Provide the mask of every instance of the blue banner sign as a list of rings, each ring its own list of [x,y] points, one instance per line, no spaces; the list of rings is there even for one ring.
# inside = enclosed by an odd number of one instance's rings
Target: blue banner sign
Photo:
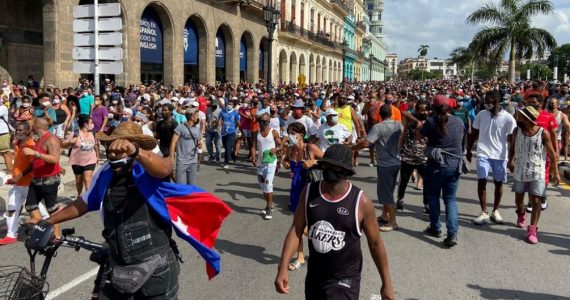
[[[242,38],[240,42],[240,71],[246,71],[247,67],[247,49],[246,44],[244,39]]]
[[[197,30],[192,22],[187,22],[186,26],[184,30],[184,39],[183,43],[184,49],[184,64],[197,65],[198,63],[198,45]]]
[[[162,26],[158,15],[155,10],[151,8],[147,8],[143,13],[140,22],[140,42],[141,62],[146,63],[156,63],[163,64],[163,55]]]
[[[225,68],[225,57],[226,55],[225,50],[226,52],[225,45],[225,41],[222,34],[220,33],[219,32],[216,36],[215,49],[216,64],[216,68]]]

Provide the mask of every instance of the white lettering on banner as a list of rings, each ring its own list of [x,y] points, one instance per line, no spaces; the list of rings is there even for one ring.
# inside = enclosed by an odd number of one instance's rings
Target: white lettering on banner
[[[184,50],[187,51],[188,49],[188,37],[189,33],[187,29],[184,29]]]
[[[158,47],[156,43],[152,43],[146,42],[141,41],[140,44],[140,48],[155,50],[158,48]]]
[[[140,48],[154,50],[158,49],[157,40],[157,24],[149,21],[145,19],[140,19]]]

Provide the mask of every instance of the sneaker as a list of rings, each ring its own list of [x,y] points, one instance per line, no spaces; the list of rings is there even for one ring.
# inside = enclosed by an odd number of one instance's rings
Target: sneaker
[[[223,169],[229,169],[229,165],[225,164],[223,165]]]
[[[6,245],[11,244],[17,242],[17,238],[11,237],[5,236],[7,237],[5,237],[1,239],[0,240],[0,245]]]
[[[266,208],[266,213],[264,217],[265,220],[271,220],[272,218],[272,211],[271,209],[267,210]]]
[[[396,209],[402,211],[404,210],[404,201],[402,200],[398,200],[396,205]]]
[[[484,212],[480,212],[482,213],[474,220],[474,223],[477,225],[481,225],[490,221],[490,218],[488,214]]]
[[[532,213],[532,203],[529,201],[525,209],[527,213]]]
[[[541,197],[541,210],[543,211],[547,209],[548,207],[548,205],[546,197]]]
[[[434,229],[430,226],[429,226],[424,230],[424,234],[425,233],[433,237],[440,238],[442,237],[442,233],[441,230],[438,230]]]
[[[526,215],[524,212],[520,213],[517,212],[517,227],[519,228],[523,228],[525,227]]]
[[[266,215],[267,213],[267,208],[263,208],[265,209],[261,210],[261,214]],[[272,211],[275,209],[272,207],[271,206],[270,211]]]
[[[444,239],[443,243],[446,247],[450,248],[456,246],[457,244],[457,235],[455,234],[448,234],[448,236]]]
[[[492,222],[499,224],[503,224],[504,221],[498,210],[494,210],[490,218]]]
[[[527,237],[527,241],[531,244],[536,244],[538,243],[537,234],[537,230],[538,228],[534,225],[530,225],[528,226]]]

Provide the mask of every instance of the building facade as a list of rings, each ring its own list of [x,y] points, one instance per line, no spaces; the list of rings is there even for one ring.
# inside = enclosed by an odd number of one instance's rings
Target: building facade
[[[450,60],[434,58],[435,59],[426,59],[421,57],[419,58],[407,58],[400,62],[396,70],[398,76],[404,77],[413,70],[422,70],[426,72],[438,72],[442,74],[444,79],[450,79],[455,78],[459,75],[458,73],[458,69],[456,64],[452,64]]]
[[[399,70],[398,68],[399,66],[398,56],[396,53],[386,54],[385,62],[386,70],[385,68],[386,73],[385,78],[386,76],[386,80],[393,80],[397,78]]]
[[[126,86],[152,79],[175,85],[191,81],[213,83],[217,80],[237,82],[244,80],[255,82],[266,77],[267,59],[267,31],[263,17],[263,3],[256,1],[223,1],[212,3],[193,0],[186,1],[170,0],[100,0],[99,3],[116,2],[122,6],[123,73],[114,76],[118,84]],[[2,42],[0,49],[0,76],[15,81],[23,79],[30,75],[46,84],[53,84],[57,86],[75,86],[80,75],[73,72],[73,6],[80,4],[92,4],[93,0],[5,0],[0,2],[0,31]]]
[[[378,81],[385,81],[386,55],[386,47],[384,41],[382,15],[383,11],[383,0],[367,0],[365,4],[365,12],[364,19],[367,24],[369,24],[365,40],[369,43],[369,52],[366,56],[369,62],[369,76],[371,80]]]
[[[289,83],[299,83],[299,76],[304,75],[306,83],[334,82],[342,80],[342,54],[341,45],[344,34],[344,17],[348,15],[349,11],[343,2],[333,0],[329,2],[328,0],[280,0],[280,21],[278,27],[278,35],[274,48],[278,54],[275,67],[276,73],[274,78],[276,82]]]

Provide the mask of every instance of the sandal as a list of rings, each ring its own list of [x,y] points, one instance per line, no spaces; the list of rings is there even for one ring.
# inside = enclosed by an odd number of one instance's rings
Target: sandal
[[[305,263],[306,262],[300,262],[298,259],[293,262],[289,264],[288,269],[290,271],[295,271],[300,269]]]

